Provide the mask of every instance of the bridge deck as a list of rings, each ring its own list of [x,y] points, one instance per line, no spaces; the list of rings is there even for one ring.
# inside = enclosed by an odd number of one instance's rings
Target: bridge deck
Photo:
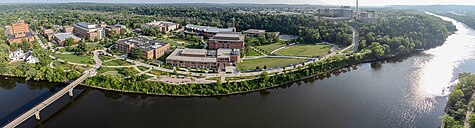
[[[83,81],[90,75],[89,72],[86,71],[82,76],[73,82],[56,93],[44,101],[40,103],[31,109],[21,115],[14,120],[5,125],[4,128],[11,128],[15,127],[31,117],[37,113],[41,112],[40,111],[60,98],[71,90],[73,89]]]

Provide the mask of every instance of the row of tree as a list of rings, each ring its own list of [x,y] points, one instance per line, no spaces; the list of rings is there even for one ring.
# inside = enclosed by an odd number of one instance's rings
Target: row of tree
[[[365,23],[359,23],[355,22],[351,24],[356,27],[360,35],[360,49],[368,49],[373,51],[375,57],[381,58],[381,57],[397,55],[411,52],[417,49],[429,49],[443,44],[448,36],[449,35],[456,30],[455,26],[449,22],[436,17],[425,14],[421,12],[415,11],[392,10],[384,13],[387,14],[380,18],[378,22],[369,24]]]

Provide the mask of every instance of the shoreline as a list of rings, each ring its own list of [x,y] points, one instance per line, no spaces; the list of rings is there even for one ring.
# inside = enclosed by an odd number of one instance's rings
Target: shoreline
[[[399,57],[405,57],[425,51],[426,50],[417,50],[415,51],[399,55],[388,57],[378,59],[374,59],[364,60],[347,65],[337,67],[331,70],[309,76],[304,77],[282,84],[278,84],[273,86],[262,88],[252,90],[237,92],[230,93],[226,94],[208,95],[199,95],[195,94],[189,95],[169,94],[165,94],[147,93],[133,91],[121,90],[107,88],[95,86],[86,85],[81,83],[80,85],[84,87],[86,87],[96,89],[107,91],[122,93],[131,94],[138,94],[152,96],[157,96],[178,97],[216,97],[229,96],[242,94],[246,94],[260,91],[270,89],[281,87],[290,84],[308,79],[314,77],[334,72],[350,66],[362,64],[367,63],[382,61],[387,61],[391,59],[395,59]]]
[[[292,81],[287,82],[283,84],[278,84],[268,87],[256,89],[245,91],[228,93],[228,94],[206,95],[193,94],[189,95],[171,94],[165,94],[147,93],[134,91],[120,90],[101,87],[88,85],[82,83],[78,85],[85,87],[90,88],[107,91],[122,93],[131,94],[138,94],[152,96],[158,96],[179,97],[218,97],[236,95],[242,94],[246,94],[260,91],[270,89],[281,87],[287,85],[304,80],[314,77],[318,76],[335,72],[344,68],[365,63],[368,63],[382,61],[387,61],[391,59],[395,59],[399,57],[407,57],[424,51],[426,50],[416,50],[411,52],[393,56],[383,58],[375,59],[371,59],[363,60],[346,65],[337,67],[333,69],[320,73],[308,76],[303,77]],[[2,76],[11,77],[24,78],[26,77],[20,77],[12,75],[4,74],[0,75]],[[58,82],[68,84],[72,82],[70,81],[63,81],[65,82]]]

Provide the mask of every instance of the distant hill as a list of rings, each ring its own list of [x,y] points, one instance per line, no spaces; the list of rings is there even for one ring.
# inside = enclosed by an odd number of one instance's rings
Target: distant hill
[[[390,7],[400,9],[413,9],[429,11],[475,11],[475,5],[391,5],[386,7]]]

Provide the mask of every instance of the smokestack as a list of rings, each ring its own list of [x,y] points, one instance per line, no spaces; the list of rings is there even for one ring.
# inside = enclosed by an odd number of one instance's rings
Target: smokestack
[[[359,16],[359,11],[358,13],[359,5],[359,0],[356,0],[356,17],[358,20]]]

